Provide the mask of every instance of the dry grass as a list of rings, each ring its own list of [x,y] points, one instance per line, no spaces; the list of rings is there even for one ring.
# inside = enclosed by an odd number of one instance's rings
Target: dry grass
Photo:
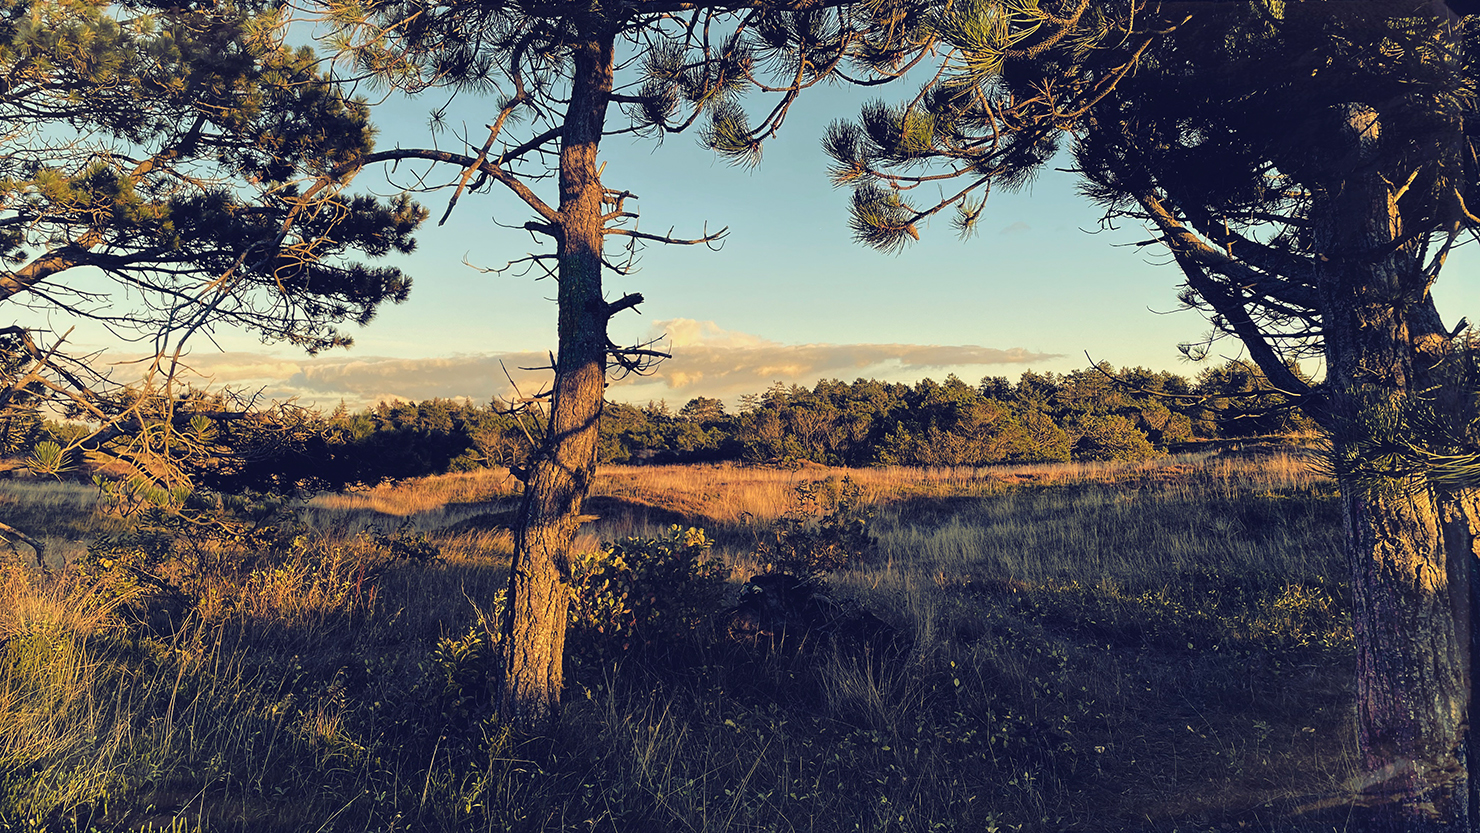
[[[119,605],[126,600],[97,593],[95,586],[70,573],[47,586],[38,586],[27,568],[14,559],[0,558],[0,597],[8,602],[0,608],[0,644],[29,632],[40,631],[74,634],[83,638],[91,637],[114,626],[114,613]]]
[[[754,570],[753,536],[792,507],[799,483],[849,476],[875,508],[873,554],[828,577],[834,594],[854,598],[911,638],[907,657],[883,663],[846,655],[757,656],[718,647],[700,635],[672,652],[574,668],[563,723],[550,737],[515,739],[488,716],[486,621],[505,574],[516,482],[496,474],[456,475],[313,500],[303,511],[319,542],[208,587],[187,625],[166,636],[140,634],[78,583],[42,587],[14,568],[0,585],[0,720],[21,728],[0,756],[0,826],[19,830],[128,829],[184,823],[214,830],[885,830],[1171,831],[1175,829],[1334,830],[1344,825],[1352,761],[1351,650],[1332,484],[1298,456],[1262,459],[1171,458],[1134,465],[1064,465],[990,469],[767,470],[732,467],[604,467],[597,484],[586,545],[681,524],[708,527],[737,579]],[[387,561],[364,526],[401,527],[433,536],[445,558],[429,564]],[[37,650],[70,658],[53,666],[36,664]],[[25,488],[1,494],[21,506]]]
[[[1254,458],[1217,458],[1206,455],[1182,455],[1135,463],[1091,462],[980,468],[965,467],[928,469],[899,467],[852,469],[808,465],[793,469],[718,464],[685,466],[601,466],[586,512],[598,519],[586,527],[589,542],[651,536],[676,523],[706,528],[720,541],[720,550],[741,565],[755,534],[792,508],[799,484],[846,477],[861,488],[863,501],[883,507],[929,503],[926,499],[984,498],[1005,494],[1023,486],[1036,488],[1095,483],[1125,487],[1133,493],[1159,485],[1195,491],[1200,499],[1221,494],[1226,500],[1258,489],[1298,490],[1325,479],[1298,453]],[[445,546],[458,556],[475,557],[480,553],[507,556],[513,544],[505,533],[517,507],[520,483],[501,470],[445,475],[358,491],[314,497],[307,505],[307,517],[316,528],[342,532],[373,526],[392,529],[406,523],[419,530],[441,532]]]
[[[517,498],[522,485],[504,470],[487,470],[482,472],[449,474],[317,497],[309,504],[320,509],[369,512],[398,517],[431,513],[453,505],[496,503],[503,499]]]

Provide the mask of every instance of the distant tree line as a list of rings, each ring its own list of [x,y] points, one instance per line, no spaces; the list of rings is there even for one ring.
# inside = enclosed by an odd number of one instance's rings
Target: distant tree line
[[[1119,369],[1103,364],[1065,374],[1025,372],[1016,384],[1003,377],[987,377],[974,387],[951,375],[942,384],[929,379],[908,386],[861,379],[850,384],[834,380],[820,381],[812,388],[775,384],[763,394],[742,396],[738,414],[728,414],[720,401],[698,396],[674,413],[663,402],[641,407],[609,402],[603,418],[601,460],[608,463],[735,460],[754,463],[803,461],[855,467],[880,465],[961,466],[1080,460],[1140,460],[1195,441],[1307,432],[1313,426],[1251,366],[1233,362],[1204,371],[1194,381],[1173,373],[1134,368]]]
[[[1189,378],[1173,373],[1100,365],[1064,374],[1024,372],[1015,384],[1003,377],[986,377],[973,387],[955,376],[908,385],[860,379],[850,383],[824,379],[811,388],[777,383],[763,393],[743,396],[734,414],[718,399],[697,396],[675,411],[662,401],[640,406],[608,401],[601,424],[599,458],[602,463],[684,463],[726,461],[769,464],[816,463],[837,466],[976,466],[1019,463],[1143,459],[1197,442],[1310,432],[1314,426],[1252,366],[1234,361]],[[447,398],[418,402],[385,402],[356,413],[341,405],[328,414],[301,408],[248,419],[212,419],[200,428],[204,463],[196,468],[200,483],[221,491],[331,489],[445,472],[525,466],[543,423],[499,400],[481,405]],[[40,442],[54,441],[65,448],[81,434],[80,426],[46,420],[36,413],[13,412],[0,427],[0,456],[23,460]],[[184,425],[199,414],[225,413],[222,402],[198,398],[176,404],[175,418]]]
[[[927,379],[912,385],[860,379],[851,383],[824,379],[811,388],[777,383],[763,393],[743,396],[734,414],[718,399],[697,396],[675,411],[662,401],[640,406],[608,401],[601,424],[599,458],[604,463],[680,463],[730,461],[785,464],[806,461],[835,466],[964,466],[1081,460],[1138,460],[1196,442],[1309,432],[1314,427],[1250,365],[1231,362],[1189,378],[1173,373],[1100,365],[1064,374],[1024,372],[1016,384],[1003,377],[986,377],[975,387],[951,375],[943,383]],[[384,403],[354,414],[341,407],[323,418],[323,441],[332,450],[334,481],[365,482],[445,471],[523,466],[538,436],[541,421],[519,416],[504,402],[478,405],[444,398],[419,402]],[[304,458],[326,472],[324,450]]]

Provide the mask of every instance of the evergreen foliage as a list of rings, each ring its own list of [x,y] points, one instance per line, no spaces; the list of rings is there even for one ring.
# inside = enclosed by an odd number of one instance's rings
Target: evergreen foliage
[[[5,123],[0,163],[0,300],[88,316],[151,340],[159,348],[224,323],[315,351],[349,342],[337,323],[367,323],[380,303],[405,300],[410,279],[396,267],[373,268],[349,259],[356,252],[373,257],[413,249],[411,233],[426,214],[404,195],[387,200],[342,194],[341,164],[372,149],[372,134],[365,102],[348,99],[320,70],[313,52],[280,45],[286,19],[272,5],[248,0],[200,6],[115,7],[100,0],[4,0],[0,12],[0,121]],[[78,278],[83,267],[103,273],[112,285]]]
[[[1138,460],[1207,443],[1226,443],[1275,436],[1309,436],[1311,428],[1288,398],[1269,389],[1258,372],[1236,362],[1202,372],[1195,381],[1167,372],[1102,365],[1064,374],[1025,372],[1017,383],[989,376],[974,388],[952,375],[940,384],[928,379],[909,385],[860,379],[850,384],[826,379],[811,387],[775,385],[744,413],[727,414],[721,401],[699,396],[675,412],[660,404],[606,403],[601,429],[600,462],[612,464],[735,462],[775,465],[811,463],[834,466],[972,466],[1089,460]],[[178,434],[203,440],[199,446],[175,445],[198,485],[214,491],[291,494],[410,478],[443,472],[527,466],[537,444],[526,423],[501,400],[484,405],[448,399],[391,403],[352,413],[342,406],[327,415],[298,407],[238,414],[223,397],[194,392],[178,398],[173,410]],[[32,412],[39,437],[53,438],[66,449],[90,433],[77,427],[45,422]],[[34,442],[12,453],[30,456]],[[73,460],[72,471],[87,475]]]
[[[808,461],[826,465],[859,467],[876,465],[963,466],[1104,459],[1142,459],[1198,441],[1306,434],[1313,426],[1297,415],[1289,399],[1270,389],[1261,374],[1237,363],[1205,371],[1195,382],[1168,372],[1101,366],[1064,374],[1025,372],[1016,385],[1003,378],[987,377],[975,388],[952,376],[942,384],[927,379],[913,386],[859,379],[852,383],[824,379],[812,387],[775,385],[763,395],[744,397],[752,406],[738,415],[717,414],[700,420],[686,418],[687,405],[675,415],[608,402],[602,433],[603,463],[739,461],[786,464]]]
[[[120,495],[149,504],[177,506],[196,488],[290,492],[306,484],[353,482],[359,475],[315,468],[315,446],[323,442],[315,416],[287,406],[258,409],[249,400],[191,390],[174,382],[190,340],[226,325],[313,352],[351,343],[343,324],[367,324],[380,304],[405,300],[411,280],[397,267],[374,267],[357,260],[413,251],[412,233],[426,215],[406,194],[385,199],[345,193],[351,161],[374,149],[367,105],[327,76],[312,51],[284,46],[288,22],[282,6],[253,0],[206,3],[0,0],[0,284],[0,306],[45,312],[49,322],[91,318],[122,338],[146,346],[141,380],[126,384],[95,355],[71,356],[66,335],[16,324],[0,330],[0,455],[23,459],[37,473],[59,476],[107,469]],[[40,417],[42,405],[74,422],[51,431]]]
[[[909,385],[860,379],[850,383],[824,379],[811,388],[775,385],[744,412],[730,415],[719,400],[699,396],[674,413],[661,404],[606,403],[600,434],[599,461],[610,464],[736,462],[771,465],[889,466],[973,466],[1090,460],[1138,460],[1211,442],[1234,442],[1273,436],[1309,436],[1312,429],[1288,398],[1270,389],[1259,373],[1237,362],[1203,371],[1195,381],[1170,373],[1102,365],[1064,374],[1025,372],[1017,383],[989,376],[974,388],[951,375],[941,384],[928,379]],[[226,394],[186,390],[164,403],[160,392],[130,394],[114,407],[133,416],[104,442],[84,424],[48,421],[35,409],[16,405],[8,413],[18,439],[0,458],[43,474],[86,479],[101,471],[114,490],[147,503],[180,503],[138,462],[152,454],[170,457],[152,468],[175,468],[190,486],[216,493],[304,494],[454,471],[527,467],[538,442],[524,419],[498,399],[487,405],[447,399],[388,403],[354,413],[341,406],[327,414],[292,406],[244,410]]]

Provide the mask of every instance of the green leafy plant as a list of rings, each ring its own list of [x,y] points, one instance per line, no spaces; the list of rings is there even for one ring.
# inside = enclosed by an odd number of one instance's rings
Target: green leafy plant
[[[870,551],[874,543],[869,526],[873,518],[873,510],[863,502],[860,486],[849,478],[830,477],[824,480],[800,483],[794,490],[794,504],[756,543],[756,554],[767,572],[783,572],[803,577],[813,577],[836,570]]]
[[[59,443],[48,440],[36,444],[27,465],[34,473],[56,477],[76,468],[74,462]]]
[[[630,537],[604,544],[600,550],[575,556],[571,567],[573,591],[570,613],[572,655],[586,659],[602,659],[637,647],[678,640],[693,632],[718,606],[728,568],[707,556],[713,544],[702,529],[673,526],[657,538]]]
[[[445,637],[439,640],[430,657],[428,704],[430,712],[441,726],[443,737],[467,741],[477,738],[479,724],[492,716],[494,699],[491,684],[496,678],[498,656],[494,636],[482,622],[471,627],[460,637]]]

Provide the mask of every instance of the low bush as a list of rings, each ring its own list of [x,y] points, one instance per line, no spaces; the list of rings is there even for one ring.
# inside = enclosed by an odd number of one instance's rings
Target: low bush
[[[834,571],[871,551],[873,540],[869,526],[874,512],[862,499],[862,489],[850,478],[829,477],[820,481],[805,481],[795,486],[792,508],[780,517],[756,542],[756,558],[763,566],[763,572],[777,572],[810,579]]]
[[[216,498],[193,496],[182,510],[148,504],[137,511],[125,531],[97,539],[77,567],[96,586],[96,592],[157,629],[177,625],[187,613],[201,607],[210,621],[233,615],[282,620],[295,619],[298,610],[352,609],[367,602],[376,576],[398,562],[430,563],[439,557],[438,547],[425,535],[405,525],[391,533],[370,527],[347,537],[333,537],[310,529],[277,498]]]
[[[713,544],[702,529],[673,526],[656,538],[631,537],[605,544],[599,550],[574,556],[572,566],[573,595],[570,610],[570,632],[567,638],[568,655],[577,663],[602,661],[639,646],[674,645],[692,641],[695,632],[717,611],[730,569],[707,555]]]

